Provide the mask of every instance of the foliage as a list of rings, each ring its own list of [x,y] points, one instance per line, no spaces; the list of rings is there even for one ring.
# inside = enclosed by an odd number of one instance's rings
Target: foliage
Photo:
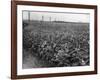
[[[25,30],[24,28],[23,35],[23,46],[25,49],[29,49],[31,50],[33,55],[38,56],[41,60],[45,60],[53,66],[59,66],[57,67],[68,66],[80,66],[89,65],[89,33],[85,31],[82,31],[82,33],[78,35],[71,34],[73,33],[71,32],[60,32],[58,31],[50,33],[45,32],[41,31],[37,32],[38,31],[33,31]]]

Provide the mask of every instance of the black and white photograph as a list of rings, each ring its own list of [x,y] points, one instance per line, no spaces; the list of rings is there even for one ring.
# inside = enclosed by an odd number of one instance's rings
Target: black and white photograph
[[[11,39],[11,51],[11,73],[12,79],[36,78],[48,77],[69,76],[76,75],[80,75],[97,74],[97,6],[93,5],[83,5],[73,4],[53,3],[40,2],[22,1],[16,1],[12,2],[12,10]]]
[[[90,14],[88,13],[84,13],[66,12],[53,12],[41,11],[37,11],[23,10],[22,12],[22,16],[23,28],[22,26],[23,34],[22,32],[23,40],[23,54],[22,58],[23,60],[22,65],[23,69],[38,68],[42,68],[59,67],[64,67],[89,66],[90,64],[90,33],[89,35],[90,27]]]

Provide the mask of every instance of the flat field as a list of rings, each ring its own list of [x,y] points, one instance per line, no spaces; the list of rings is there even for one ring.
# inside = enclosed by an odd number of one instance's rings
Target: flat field
[[[89,23],[83,23],[79,22],[77,23],[73,22],[55,21],[23,21],[23,68],[34,68],[51,67],[59,67],[76,66],[84,66],[89,65],[90,61],[89,60]],[[30,59],[29,55],[33,56],[31,58],[33,59]],[[35,62],[36,64],[33,63]],[[38,64],[40,65],[35,65]],[[29,66],[30,65],[32,66]]]

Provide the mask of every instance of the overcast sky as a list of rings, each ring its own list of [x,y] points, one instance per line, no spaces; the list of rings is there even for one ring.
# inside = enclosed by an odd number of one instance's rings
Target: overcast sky
[[[34,11],[30,12],[30,20],[42,20],[42,17],[44,21],[51,21],[49,20],[53,21],[57,20],[55,21],[60,21],[73,22],[85,22],[89,23],[90,19],[90,18],[89,14],[75,13],[56,13],[52,12],[54,13],[50,12],[32,12]],[[23,20],[28,20],[28,11],[23,11]]]

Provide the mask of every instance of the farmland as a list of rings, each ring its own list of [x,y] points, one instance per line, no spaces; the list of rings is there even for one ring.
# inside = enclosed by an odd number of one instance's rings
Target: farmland
[[[72,22],[54,21],[25,21],[24,19],[23,24],[23,50],[26,50],[24,51],[23,52],[23,57],[25,58],[27,53],[27,55],[29,55],[34,56],[32,57],[36,59],[37,64],[41,64],[39,65],[33,65],[32,68],[37,67],[53,67],[76,66],[84,66],[89,65],[90,61],[89,60],[89,23],[85,23],[77,22],[79,23]],[[28,53],[24,52],[26,51],[30,52]],[[34,59],[32,59],[33,61],[34,63]],[[23,60],[24,62],[26,61],[24,60]],[[47,64],[44,64],[45,63]]]

